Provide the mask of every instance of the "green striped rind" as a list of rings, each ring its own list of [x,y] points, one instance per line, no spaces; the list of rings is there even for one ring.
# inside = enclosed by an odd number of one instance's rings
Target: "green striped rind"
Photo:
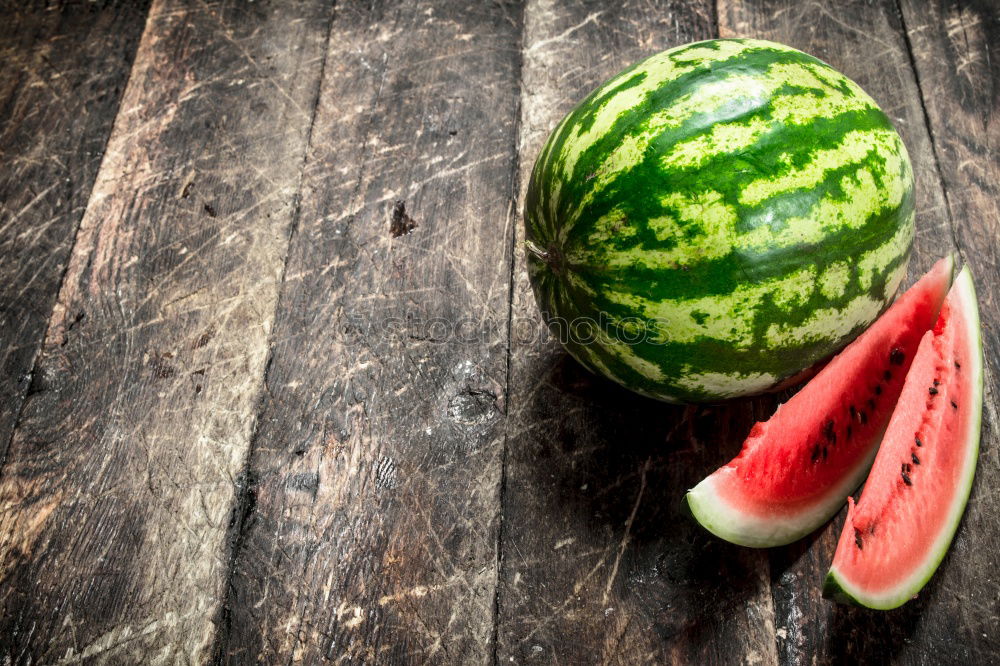
[[[558,125],[538,157],[529,184],[525,207],[530,277],[542,310],[571,353],[586,366],[640,392],[669,401],[708,400],[760,392],[841,348],[876,318],[892,298],[904,274],[913,235],[913,180],[908,154],[888,119],[858,86],[817,59],[782,45],[753,40],[717,40],[678,47],[639,63],[596,90]]]
[[[967,339],[975,345],[970,351],[969,358],[975,361],[968,364],[968,376],[973,388],[974,401],[967,431],[956,436],[957,441],[968,447],[970,451],[960,475],[960,481],[953,498],[946,523],[937,535],[929,556],[924,565],[913,571],[906,582],[885,595],[872,594],[854,585],[832,565],[824,581],[823,596],[841,602],[879,610],[889,610],[903,605],[921,590],[934,574],[947,552],[957,530],[970,496],[979,452],[983,395],[983,356],[981,330],[976,294],[970,270],[967,265],[955,280],[952,289],[959,293],[963,320],[966,328]]]

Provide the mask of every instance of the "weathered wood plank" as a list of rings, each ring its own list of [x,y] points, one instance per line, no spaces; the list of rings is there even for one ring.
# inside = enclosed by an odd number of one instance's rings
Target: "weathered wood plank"
[[[242,663],[255,656],[267,663],[484,663],[491,662],[506,366],[521,10],[514,2],[477,3],[412,0],[405,2],[342,3],[337,10],[303,192],[301,224],[292,247],[275,326],[276,342],[250,468],[250,484],[218,655],[221,662]]]
[[[205,660],[224,581],[226,534],[237,476],[246,456],[263,374],[274,310],[319,81],[330,10],[327,1],[297,3],[156,2],[151,10],[117,120],[80,229],[0,483],[0,660],[28,663],[155,660],[183,663]]]
[[[918,623],[920,658],[929,657],[963,664],[992,662],[1000,658],[1000,578],[994,574],[996,553],[1000,550],[1000,522],[996,521],[1000,503],[1000,452],[998,448],[998,390],[996,362],[1000,355],[1000,247],[1000,7],[991,2],[914,2],[907,0],[900,3],[951,217],[955,238],[963,258],[973,270],[979,297],[986,360],[984,421],[977,477],[966,513],[952,548],[931,586]]]
[[[21,404],[30,382],[32,366],[43,339],[69,253],[107,142],[143,27],[148,2],[110,2],[97,11],[76,3],[34,8],[7,2],[0,4],[4,17],[0,29],[0,163],[4,166],[0,176],[0,459],[2,463]]]
[[[498,663],[773,663],[776,657],[766,555],[717,542],[680,511],[684,491],[735,453],[753,422],[753,412],[774,409],[771,398],[719,408],[679,408],[643,399],[590,375],[564,353],[544,329],[527,281],[522,252],[516,243],[506,481],[503,508]],[[600,82],[628,64],[664,48],[714,35],[713,7],[707,2],[564,3],[536,0],[526,7],[520,152],[520,184],[522,195],[531,166],[548,132],[571,107]]]
[[[718,5],[721,35],[755,37],[783,42],[817,56],[858,82],[890,116],[906,143],[915,171],[917,199],[917,232],[906,286],[954,246],[948,212],[924,119],[917,85],[910,63],[902,27],[893,2],[815,2],[726,0]],[[896,657],[919,660],[926,644],[916,631],[924,600],[887,614],[837,606],[821,598],[822,581],[831,561],[846,511],[814,536],[790,547],[770,551],[779,656],[784,663],[884,663]]]

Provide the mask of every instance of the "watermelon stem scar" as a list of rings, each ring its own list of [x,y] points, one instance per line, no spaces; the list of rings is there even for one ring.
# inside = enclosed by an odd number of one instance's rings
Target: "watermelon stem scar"
[[[541,248],[532,241],[529,240],[524,242],[525,248],[535,256],[539,260],[548,262],[549,258],[549,253]]]
[[[532,241],[526,240],[525,246],[529,253],[538,260],[545,263],[553,273],[557,274],[562,273],[564,263],[562,254],[558,248],[554,244],[550,244],[546,250],[542,248]]]

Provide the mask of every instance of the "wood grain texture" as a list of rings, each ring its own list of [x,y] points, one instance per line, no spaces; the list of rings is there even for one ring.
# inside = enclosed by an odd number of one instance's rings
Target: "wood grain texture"
[[[920,658],[935,656],[943,663],[988,663],[1000,660],[1000,577],[994,574],[997,553],[1000,549],[1000,523],[997,519],[997,508],[1000,504],[1000,468],[997,366],[1000,349],[1000,247],[1000,7],[990,2],[905,2],[900,3],[905,23],[958,248],[975,277],[981,316],[985,360],[985,404],[980,455],[975,484],[963,522],[951,550],[931,586],[918,623]]]
[[[507,342],[521,16],[517,3],[413,2],[344,3],[338,6],[303,191],[301,224],[293,243],[275,327],[275,345],[254,445],[218,655],[221,662],[394,664],[415,663],[482,664],[492,661]]]
[[[0,481],[0,662],[15,663],[137,662],[186,663],[205,659],[223,587],[226,533],[236,480],[246,455],[267,354],[269,336],[319,80],[330,9],[326,2],[232,6],[226,2],[160,2],[153,5],[108,147],[87,208]]]
[[[70,250],[99,166],[143,27],[148,2],[109,2],[98,11],[78,3],[59,3],[44,7],[2,1],[0,11],[0,117],[0,237],[0,460],[1,464],[30,381],[33,363],[41,345]]]
[[[760,37],[786,43],[818,56],[859,83],[882,106],[902,135],[914,167],[917,191],[917,232],[906,286],[920,276],[934,261],[955,248],[952,222],[941,181],[902,24],[894,2],[751,2],[728,0],[719,4],[720,31],[723,35]],[[949,632],[926,630],[926,616],[941,612],[958,622],[956,605],[939,586],[949,577],[947,563],[916,601],[888,614],[839,606],[821,598],[822,580],[830,566],[846,511],[842,511],[833,522],[803,542],[770,552],[779,657],[783,663],[936,663],[953,658],[962,664],[977,661],[934,650]],[[955,549],[961,552],[963,538],[960,533]]]
[[[681,513],[683,492],[736,452],[756,416],[774,408],[774,398],[739,402],[724,408],[687,408],[664,405],[629,393],[589,374],[563,352],[543,327],[526,278],[519,224],[514,287],[506,481],[504,493],[497,663],[592,664],[685,663],[773,663],[776,659],[766,555],[719,542]],[[629,64],[666,47],[715,35],[713,7],[707,2],[564,3],[536,0],[527,4],[522,85],[520,189],[523,194],[528,174],[547,134],[568,110],[601,82]]]
[[[157,0],[147,16],[145,3],[0,2],[0,278],[0,663],[232,663],[459,664],[816,663],[980,664],[1000,660],[1000,580],[990,572],[1000,542],[996,359],[1000,353],[998,135],[1000,9],[985,0],[696,0],[603,2],[408,0],[257,2]],[[768,418],[780,396],[711,407],[673,407],[642,399],[589,374],[563,353],[541,323],[524,271],[520,209],[529,169],[551,127],[586,93],[627,64],[666,47],[719,34],[780,40],[815,54],[855,79],[886,109],[907,142],[918,180],[918,231],[909,281],[955,246],[975,271],[983,317],[987,389],[982,452],[973,497],[951,553],[920,598],[889,614],[837,606],[819,596],[844,516],[803,542],[764,553],[730,546],[708,535],[680,510],[682,493],[734,454],[755,420]]]

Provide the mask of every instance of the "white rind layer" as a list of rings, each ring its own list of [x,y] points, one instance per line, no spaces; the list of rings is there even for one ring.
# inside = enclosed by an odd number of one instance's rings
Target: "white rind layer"
[[[685,499],[691,512],[702,526],[720,538],[739,545],[756,548],[763,548],[781,546],[797,541],[812,532],[836,514],[844,504],[844,498],[856,489],[864,479],[873,462],[878,447],[871,447],[871,451],[837,484],[831,487],[823,497],[815,501],[809,508],[784,515],[780,514],[780,508],[766,516],[750,514],[742,507],[733,505],[719,493],[717,484],[721,481],[731,482],[725,476],[737,473],[734,467],[723,467],[702,481],[688,492]]]

